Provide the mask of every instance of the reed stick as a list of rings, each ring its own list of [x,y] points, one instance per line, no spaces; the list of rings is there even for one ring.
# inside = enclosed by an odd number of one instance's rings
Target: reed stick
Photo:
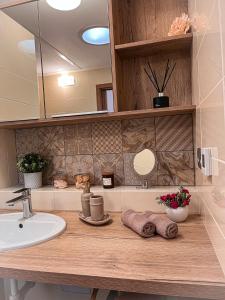
[[[154,81],[151,77],[147,71],[147,70],[145,67],[144,69],[148,77],[157,91],[159,92],[157,87]]]
[[[175,68],[176,64],[175,62],[174,64],[171,71],[165,84],[164,89],[165,89],[168,83]]]

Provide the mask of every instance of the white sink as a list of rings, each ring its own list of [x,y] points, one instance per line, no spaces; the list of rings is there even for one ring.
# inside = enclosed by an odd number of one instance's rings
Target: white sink
[[[66,223],[64,219],[55,215],[50,214],[46,213],[38,213],[34,214],[31,218],[24,220],[23,217],[23,213],[12,213],[8,214],[0,214],[0,251],[3,251],[15,249],[22,248],[38,244],[49,240],[53,238],[62,233],[66,226]]]

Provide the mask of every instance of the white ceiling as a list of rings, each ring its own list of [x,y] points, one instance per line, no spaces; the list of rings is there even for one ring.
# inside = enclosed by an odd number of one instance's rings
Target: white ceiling
[[[81,40],[81,31],[86,28],[94,25],[103,26],[108,26],[108,13],[107,0],[82,0],[80,7],[71,11],[62,11],[56,10],[50,7],[45,0],[38,0],[40,24],[40,30],[41,38],[47,42],[42,41],[42,48],[44,67],[44,73],[49,74],[56,73],[60,71],[96,69],[101,68],[110,67],[111,63],[110,53],[110,49],[109,45],[101,46],[88,45]],[[37,2],[32,2],[5,9],[4,11],[20,24],[21,24],[37,36],[39,32],[38,27],[38,15]],[[60,58],[59,53],[61,53],[74,63],[73,65]]]

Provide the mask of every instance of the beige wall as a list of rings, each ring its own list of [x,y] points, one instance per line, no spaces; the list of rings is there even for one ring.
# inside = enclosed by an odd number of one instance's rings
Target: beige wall
[[[189,0],[189,11],[197,26],[194,30],[193,61],[193,103],[197,105],[196,122],[196,147],[215,147],[219,154],[214,154],[213,160],[215,167],[218,167],[218,173],[211,177],[204,177],[199,170],[196,170],[196,181],[198,186],[203,186],[200,190],[201,198],[203,202],[203,214],[205,217],[205,223],[216,250],[222,266],[225,272],[225,173],[225,86],[224,81],[225,69],[224,65],[225,61],[225,0]]]
[[[16,157],[15,136],[15,132],[12,130],[7,130],[1,129],[0,132],[0,184],[0,188],[3,188],[12,186],[16,184],[17,184],[18,177],[17,179],[16,161]]]
[[[112,82],[111,68],[101,69],[87,71],[75,72],[70,72],[69,75],[73,75],[78,82],[74,86],[60,87],[58,85],[58,78],[61,74],[49,75],[44,77],[45,91],[46,106],[47,116],[49,117],[54,114],[71,113],[95,111],[97,110],[96,99],[96,85],[99,84]]]
[[[27,119],[39,118],[40,114],[40,109],[38,93],[37,73],[36,60],[35,54],[28,54],[21,50],[18,45],[19,42],[25,40],[34,40],[34,36],[2,12],[0,12],[0,121],[20,120]]]

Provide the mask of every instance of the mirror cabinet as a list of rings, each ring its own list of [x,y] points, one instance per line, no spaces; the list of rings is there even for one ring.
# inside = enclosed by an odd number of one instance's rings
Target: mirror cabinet
[[[1,98],[0,121],[8,121],[32,119],[38,119],[45,116],[49,118],[78,115],[83,114],[114,112],[113,101],[110,47],[108,16],[108,5],[107,0],[83,0],[77,8],[68,11],[54,6],[54,1],[39,0],[6,8],[1,11],[0,20],[2,28],[9,27],[13,35],[8,35],[8,31],[1,32],[1,50],[2,64],[1,80],[2,85],[0,97]],[[14,88],[9,88],[13,84]]]
[[[37,3],[33,2],[25,5],[20,5],[0,11],[0,69],[1,67],[0,78],[0,121],[9,121],[33,119],[38,119],[44,116],[43,105],[41,76],[40,49],[38,23],[38,12]],[[24,11],[29,17],[29,22],[32,26],[27,27],[27,17],[22,23]]]
[[[168,37],[168,30],[173,20],[183,12],[188,13],[187,1],[168,0],[167,13],[163,4],[164,0],[145,1],[135,0],[73,0],[73,7],[69,7],[67,1],[41,0],[9,0],[7,6],[3,0],[0,5],[0,36],[1,50],[0,63],[1,70],[0,93],[0,126],[27,126],[70,123],[86,120],[103,120],[121,118],[135,118],[143,116],[154,116],[189,113],[195,110],[191,97],[191,56],[192,34]],[[176,62],[176,68],[167,88],[167,93],[170,98],[170,107],[163,109],[153,109],[152,102],[155,92],[148,79],[144,70],[147,63],[151,62],[157,72],[163,74],[165,62],[169,59]]]

